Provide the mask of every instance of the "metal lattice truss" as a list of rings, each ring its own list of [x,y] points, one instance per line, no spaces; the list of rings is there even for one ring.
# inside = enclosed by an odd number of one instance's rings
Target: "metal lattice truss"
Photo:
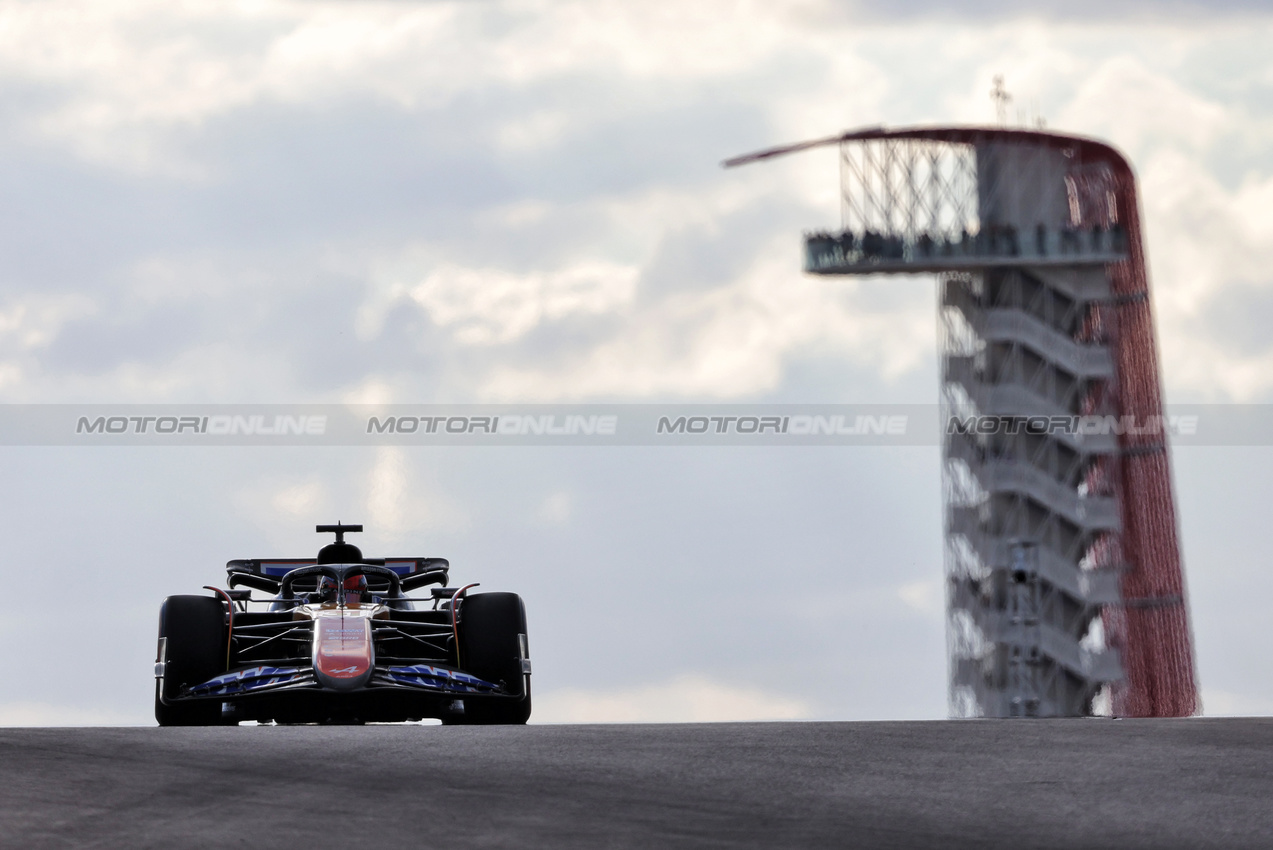
[[[1033,144],[997,143],[991,146],[905,138],[844,141],[840,146],[842,229],[862,233],[870,231],[915,241],[923,236],[953,239],[1006,220],[1052,228],[1091,229],[1117,226],[1116,179],[1107,162],[1083,163],[1074,152],[1058,151]]]
[[[1011,264],[1022,260],[1063,265],[1078,263],[1105,264],[1124,258],[1127,246],[1116,203],[1117,180],[1106,162],[1083,162],[1077,150],[986,139],[958,142],[902,137],[845,139],[840,145],[842,227],[838,233],[811,233],[806,240],[806,271],[819,274],[851,273],[873,267],[881,271],[939,271]]]
[[[843,231],[859,233],[872,232],[914,240],[923,234],[954,239],[965,233],[976,233],[979,225],[976,156],[973,146],[912,139],[885,139],[841,143],[840,152]]]

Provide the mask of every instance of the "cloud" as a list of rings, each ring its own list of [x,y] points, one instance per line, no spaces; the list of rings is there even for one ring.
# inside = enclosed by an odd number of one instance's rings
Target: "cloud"
[[[1161,70],[1153,70],[1131,55],[1109,57],[1083,76],[1073,97],[1056,118],[1060,126],[1083,126],[1088,132],[1105,137],[1116,136],[1121,144],[1133,150],[1143,150],[1151,139],[1154,146],[1172,145],[1204,150],[1232,128],[1230,111],[1221,104],[1199,94]]]
[[[85,727],[151,725],[148,717],[88,706],[79,706],[57,703],[16,701],[0,704],[0,727],[39,727],[62,726]]]
[[[58,7],[46,18],[23,6],[6,10],[16,51],[0,64],[0,81],[40,80],[46,94],[23,102],[17,116],[70,144],[116,145],[132,172],[169,154],[201,175],[189,184],[139,178],[142,198],[112,197],[101,209],[123,209],[126,231],[99,259],[109,274],[88,285],[112,301],[109,319],[83,322],[44,358],[7,361],[7,388],[38,383],[44,394],[113,386],[147,398],[197,393],[198,386],[251,397],[447,398],[539,400],[660,396],[753,397],[778,392],[795,362],[837,356],[892,384],[932,360],[930,319],[894,282],[808,282],[799,276],[798,230],[826,222],[836,206],[834,159],[813,157],[722,174],[714,163],[753,140],[768,142],[896,115],[930,116],[950,104],[959,115],[988,114],[989,55],[1006,64],[1023,103],[1033,88],[1054,101],[1053,121],[1116,137],[1151,174],[1190,168],[1243,124],[1244,111],[1190,84],[1178,70],[1183,57],[1203,56],[1210,36],[1160,22],[1153,31],[1173,46],[1161,57],[1136,33],[1125,52],[1108,55],[1109,35],[1069,24],[1063,42],[1045,24],[1007,19],[993,27],[857,27],[822,4],[722,2],[691,8],[669,4],[265,4],[221,10],[195,3],[176,12],[141,3]],[[1183,228],[1189,210],[1149,200],[1170,219],[1150,218],[1154,231],[1173,231],[1168,265],[1154,274],[1166,283],[1188,277],[1190,256],[1212,249]],[[1186,387],[1215,368],[1220,352],[1201,342],[1173,360]],[[950,84],[920,87],[908,71],[920,56],[939,56]],[[1258,392],[1262,360],[1234,370],[1224,392],[1242,398]],[[1192,281],[1259,282],[1224,263]],[[1237,230],[1259,216],[1261,192],[1247,187]],[[40,50],[29,35],[55,23],[58,38]],[[1223,252],[1236,257],[1264,238],[1258,230]],[[1180,194],[1147,181],[1146,198]],[[1212,206],[1242,202],[1221,192]]]
[[[534,722],[551,723],[660,723],[733,722],[806,719],[814,713],[810,705],[802,700],[750,687],[722,683],[701,675],[685,674],[666,682],[625,689],[605,690],[562,689],[536,696]]]
[[[314,477],[307,481],[285,486],[274,494],[271,503],[275,509],[297,519],[327,514],[329,498],[324,482]]]
[[[445,529],[453,533],[470,527],[470,517],[453,496],[436,486],[431,476],[421,470],[419,460],[402,448],[385,446],[375,449],[374,462],[367,471],[365,480],[366,496],[362,505],[351,505],[376,519],[377,533],[395,545],[406,545],[429,533]]]
[[[935,578],[905,583],[898,588],[897,593],[898,598],[908,607],[922,614],[938,615],[944,610],[945,602],[945,583],[939,578]]]
[[[335,508],[327,480],[313,473],[280,474],[272,471],[239,484],[232,496],[233,503],[240,516],[268,533],[273,532],[279,545],[286,545],[289,535],[279,535],[277,530],[302,525],[316,524],[310,518],[316,516],[329,516]]]
[[[695,292],[690,278],[682,292],[669,293],[626,313],[610,334],[584,345],[573,357],[531,360],[525,365],[496,365],[482,390],[490,398],[525,400],[611,396],[648,397],[661,395],[736,398],[773,391],[781,383],[787,359],[809,350],[838,351],[865,361],[885,379],[898,378],[933,356],[932,326],[922,311],[899,316],[898,304],[921,300],[923,291],[900,292],[879,301],[871,289],[873,283],[789,280],[794,259],[788,240],[774,240],[733,282]]]
[[[633,300],[637,269],[605,263],[584,263],[571,268],[547,274],[520,275],[491,269],[470,269],[446,266],[435,271],[409,290],[409,297],[426,311],[434,324],[450,329],[458,343],[471,345],[486,345],[512,342],[542,323],[619,311]]]
[[[1121,22],[1159,23],[1164,21],[1204,23],[1226,17],[1266,17],[1268,12],[1267,6],[1259,0],[1124,0],[1114,3],[1095,0],[967,0],[956,6],[936,0],[905,0],[883,4],[861,1],[848,6],[852,14],[861,15],[872,21],[955,20],[961,22],[976,22],[1029,19],[1080,21],[1088,25]]]
[[[544,82],[591,72],[631,81],[723,78],[794,47],[792,22],[802,2],[767,3],[727,0],[701,4],[594,2],[529,3],[315,4],[299,0],[233,5],[193,1],[176,7],[154,0],[108,3],[65,2],[42,7],[8,6],[0,18],[0,75],[42,88],[45,104],[26,123],[28,131],[63,144],[88,161],[199,182],[213,176],[198,162],[180,154],[180,140],[216,117],[264,103],[318,109],[333,101],[367,98],[408,112],[452,106],[462,97],[494,88],[526,89]],[[558,138],[562,125],[579,123],[578,109],[549,109],[528,116],[512,114],[498,136],[515,149]]]
[[[1167,150],[1145,164],[1142,191],[1147,214],[1151,265],[1165,374],[1170,386],[1193,398],[1208,401],[1260,401],[1273,392],[1273,346],[1265,331],[1273,313],[1273,224],[1265,206],[1273,201],[1273,177],[1248,176],[1237,188],[1226,188],[1217,178],[1201,171],[1181,152]]]
[[[90,299],[82,295],[34,296],[15,301],[0,310],[0,348],[19,352],[46,347],[59,333],[63,325],[70,321],[96,312]]]
[[[539,511],[538,516],[541,521],[549,525],[563,525],[569,522],[572,514],[573,500],[569,492],[556,492],[545,499]]]
[[[1203,713],[1207,717],[1235,717],[1268,716],[1273,715],[1273,699],[1253,697],[1248,694],[1204,688],[1202,690]]]

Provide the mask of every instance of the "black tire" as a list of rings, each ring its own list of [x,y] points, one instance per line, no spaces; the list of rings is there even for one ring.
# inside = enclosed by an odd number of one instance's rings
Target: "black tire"
[[[517,725],[526,723],[531,713],[530,676],[523,674],[521,644],[527,634],[525,607],[519,595],[512,593],[484,593],[467,597],[461,604],[459,628],[460,664],[464,671],[491,682],[502,682],[510,689],[524,691],[522,699],[465,697],[463,719],[454,722],[481,725]]]
[[[225,670],[226,632],[224,604],[217,598],[197,596],[174,596],[166,599],[161,608],[159,622],[159,639],[166,639],[164,676],[156,682],[155,716],[160,726],[221,725],[221,701],[213,699],[165,704],[162,698],[173,699],[183,688],[207,681]]]

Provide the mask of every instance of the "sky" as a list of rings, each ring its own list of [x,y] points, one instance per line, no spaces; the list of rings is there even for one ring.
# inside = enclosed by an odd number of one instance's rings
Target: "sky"
[[[731,155],[860,126],[993,122],[992,78],[1000,73],[1013,97],[1009,121],[1102,137],[1128,153],[1139,175],[1167,402],[1271,403],[1273,395],[1273,76],[1273,15],[1263,3],[972,3],[956,15],[943,3],[857,4],[816,0],[465,2],[64,2],[0,3],[0,403],[928,403],[937,401],[935,289],[931,278],[816,279],[800,273],[800,232],[838,224],[836,151],[822,150],[729,171],[719,165]],[[365,553],[448,556],[454,578],[526,597],[535,667],[536,722],[794,719],[935,719],[946,715],[939,451],[934,447],[0,447],[0,516],[6,544],[0,575],[29,602],[0,619],[11,667],[0,695],[0,724],[148,724],[156,618],[162,598],[220,582],[228,558],[311,555],[316,522],[363,522]],[[1177,448],[1173,465],[1203,700],[1207,714],[1273,714],[1271,577],[1263,507],[1273,496],[1273,448]]]

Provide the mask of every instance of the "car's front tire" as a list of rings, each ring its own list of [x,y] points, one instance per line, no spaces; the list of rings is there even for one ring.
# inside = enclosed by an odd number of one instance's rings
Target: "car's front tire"
[[[521,597],[513,593],[482,593],[465,598],[459,611],[460,665],[464,671],[490,682],[503,682],[511,689],[521,690],[525,695],[519,699],[492,697],[465,697],[462,719],[457,718],[448,722],[481,725],[525,725],[531,714],[530,676],[523,673],[523,643],[527,641],[526,613]]]
[[[164,674],[156,683],[155,716],[160,726],[216,725],[221,723],[221,702],[214,699],[164,703],[178,696],[182,688],[202,683],[225,671],[226,634],[225,609],[219,598],[187,595],[168,597],[161,608],[159,622],[159,637],[164,649]]]

